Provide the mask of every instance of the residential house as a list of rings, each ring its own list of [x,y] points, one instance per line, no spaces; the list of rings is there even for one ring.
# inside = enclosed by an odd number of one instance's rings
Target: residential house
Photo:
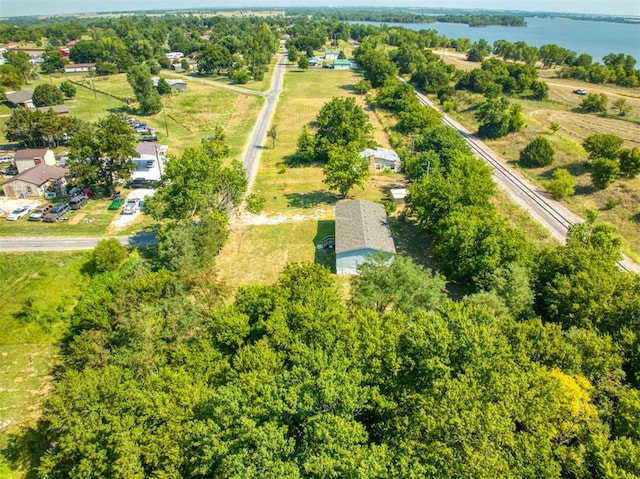
[[[5,95],[6,99],[10,106],[14,108],[20,106],[28,108],[33,108],[34,106],[32,99],[33,94],[33,90],[22,90],[18,91],[14,91],[6,92]]]
[[[309,59],[309,64],[311,67],[315,67],[319,66],[322,62],[323,61],[319,58],[317,57],[313,57]]]
[[[152,142],[141,142],[136,146],[137,156],[132,159],[135,167],[131,174],[131,179],[140,178],[151,181],[158,181],[162,175],[164,162],[166,158],[167,146]]]
[[[349,60],[345,59],[337,59],[333,61],[333,67],[334,69],[343,70],[347,70],[351,69],[351,63]]]
[[[184,53],[180,52],[167,52],[169,53],[165,53],[166,58],[170,60],[178,60],[184,57]]]
[[[187,85],[186,81],[179,79],[164,79],[170,87],[172,93],[181,92],[187,90]],[[157,87],[160,79],[160,77],[153,76],[152,80],[154,87]]]
[[[388,224],[384,205],[364,200],[341,201],[336,205],[335,238],[336,273],[339,275],[358,274],[358,267],[366,262],[373,256],[380,253],[386,256],[390,263],[395,258],[396,252],[394,241]]]
[[[25,170],[1,185],[6,198],[15,198],[42,197],[47,192],[52,192],[59,193],[66,184],[65,176],[69,169],[45,164],[40,164],[35,167]]]
[[[73,64],[68,64],[64,66],[64,73],[88,72],[95,69],[95,63],[75,63]]]
[[[337,60],[340,55],[340,50],[334,50],[328,49],[326,50],[325,51],[325,60]]]
[[[52,149],[42,148],[44,149],[24,149],[16,151],[14,159],[18,173],[21,173],[27,170],[42,164],[53,166],[56,164],[55,155]]]
[[[368,148],[359,153],[361,158],[369,158],[370,162],[370,172],[376,172],[389,170],[397,173],[401,171],[402,165],[400,158],[394,150],[383,148],[372,149]]]

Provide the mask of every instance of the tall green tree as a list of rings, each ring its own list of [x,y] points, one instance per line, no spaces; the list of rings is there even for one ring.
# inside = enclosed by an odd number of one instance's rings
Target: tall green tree
[[[189,219],[193,220],[218,212],[227,214],[235,207],[239,205],[247,184],[244,170],[239,162],[233,161],[229,166],[224,166],[222,159],[211,155],[210,150],[202,146],[187,148],[180,157],[173,157],[166,165],[160,184],[152,198],[146,201],[145,207],[154,218]]]
[[[630,178],[635,178],[640,172],[640,147],[635,147],[630,149],[623,149],[619,151],[619,155],[620,173]]]
[[[64,57],[59,51],[52,47],[48,47],[45,51],[42,56],[42,62],[40,68],[43,72],[48,73],[54,73],[62,71],[66,61]]]
[[[343,148],[330,147],[328,154],[328,160],[323,168],[324,178],[323,182],[330,188],[338,191],[341,196],[346,197],[351,188],[356,185],[364,189],[364,183],[369,174],[369,159],[361,157],[358,150],[353,145],[349,145]]]
[[[94,124],[87,123],[75,133],[70,142],[69,157],[70,175],[82,181],[91,184],[103,184],[112,191],[118,181],[129,179],[135,166],[131,159],[136,155],[136,134],[129,125],[120,115],[111,114],[99,120]]]
[[[147,115],[151,115],[159,112],[162,108],[162,104],[158,90],[153,85],[151,74],[149,68],[146,64],[138,64],[131,67],[127,72],[127,80],[133,90],[139,105],[140,113]]]
[[[393,311],[399,311],[409,314],[418,309],[432,310],[438,306],[445,298],[446,283],[444,277],[429,271],[415,264],[408,258],[404,256],[397,256],[389,265],[384,255],[379,255],[359,267],[359,274],[353,277],[351,284],[351,304],[356,307],[373,309],[381,314]]]
[[[619,163],[615,160],[604,158],[597,158],[591,162],[592,171],[591,172],[591,176],[594,186],[599,189],[605,189],[613,183],[620,171]]]
[[[614,160],[618,158],[619,151],[623,144],[623,139],[613,134],[595,134],[586,138],[583,143],[583,147],[589,154],[589,159],[604,158]]]
[[[57,86],[45,83],[35,87],[32,98],[34,105],[38,107],[60,105],[64,103],[64,94]]]
[[[209,44],[199,52],[197,57],[198,67],[198,71],[208,74],[215,72],[219,75],[221,70],[227,70],[233,65],[233,58],[227,48],[221,45],[215,44]]]
[[[372,131],[373,129],[366,114],[360,106],[356,104],[355,99],[351,97],[345,98],[336,97],[323,105],[317,117],[317,129],[315,137],[315,147],[317,160],[327,161],[329,151],[333,148],[339,149],[348,147],[359,151],[373,144]]]
[[[480,137],[492,139],[503,137],[509,133],[519,131],[524,125],[524,117],[522,113],[522,107],[518,104],[511,104],[507,98],[503,97],[489,99],[480,105],[476,113],[476,117],[480,123],[478,131]]]

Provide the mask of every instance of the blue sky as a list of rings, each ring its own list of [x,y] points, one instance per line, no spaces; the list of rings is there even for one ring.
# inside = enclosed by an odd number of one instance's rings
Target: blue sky
[[[100,2],[84,0],[0,0],[0,17],[27,15],[82,13],[109,11],[124,11],[156,9],[215,8],[245,7],[294,6],[370,6],[390,6],[388,0],[336,0],[323,2],[322,0],[276,0],[272,1],[260,0],[236,0],[232,5],[228,2],[205,0],[111,0],[107,2]],[[583,13],[594,13],[614,15],[627,15],[640,16],[640,0],[620,0],[605,2],[601,0],[522,0],[518,2],[511,0],[433,0],[427,1],[407,0],[394,6],[402,6],[445,8],[465,8],[536,11]]]

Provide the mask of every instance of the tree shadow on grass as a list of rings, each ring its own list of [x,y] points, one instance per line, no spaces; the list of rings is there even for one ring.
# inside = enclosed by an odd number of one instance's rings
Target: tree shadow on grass
[[[48,447],[48,443],[45,432],[42,429],[40,423],[37,428],[28,427],[22,429],[18,432],[9,436],[7,443],[0,452],[3,459],[8,463],[10,468],[15,471],[22,471],[24,479],[33,479],[37,478],[37,468],[40,462],[40,459]]]
[[[288,206],[300,208],[311,208],[323,204],[334,205],[337,201],[337,195],[326,190],[316,190],[308,193],[289,193],[284,195],[288,201]]]
[[[294,168],[312,166],[314,164],[310,162],[305,158],[295,153],[294,154],[285,156],[282,162],[286,167]]]
[[[314,262],[325,266],[330,269],[332,273],[336,273],[335,262],[335,247],[329,246],[330,241],[326,242],[329,247],[322,247],[323,241],[329,237],[335,237],[335,220],[319,220],[318,222],[316,235],[313,240],[315,252]]]
[[[348,92],[353,93],[360,93],[354,88],[356,87],[352,84],[347,84],[343,85],[339,85],[341,86],[339,88]]]
[[[597,190],[595,186],[591,185],[576,185],[575,190],[575,195],[590,195],[596,192]]]
[[[571,175],[575,177],[578,177],[588,173],[590,170],[588,166],[583,162],[575,162],[569,164],[563,165],[562,168],[568,170]]]

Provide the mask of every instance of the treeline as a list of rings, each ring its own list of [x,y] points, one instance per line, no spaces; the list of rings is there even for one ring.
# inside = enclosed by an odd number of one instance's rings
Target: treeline
[[[400,23],[425,24],[438,22],[447,23],[459,23],[471,26],[488,26],[492,25],[507,26],[527,26],[523,16],[496,14],[449,14],[435,15],[423,13],[415,13],[393,9],[352,9],[344,8],[320,9],[308,7],[310,8],[289,8],[286,12],[287,16],[311,15],[315,18],[355,22],[361,21],[387,23]]]
[[[251,285],[239,288],[233,301],[224,304],[229,290],[215,279],[213,260],[217,247],[197,249],[199,242],[221,234],[199,233],[200,226],[183,225],[171,240],[162,239],[156,259],[146,260],[134,252],[126,260],[118,242],[104,243],[94,252],[92,283],[71,314],[71,332],[63,350],[63,362],[36,427],[10,439],[5,454],[17,464],[26,464],[35,477],[57,478],[208,477],[286,478],[315,477],[493,477],[602,478],[633,477],[640,473],[635,457],[640,449],[640,393],[628,383],[639,378],[623,371],[629,360],[613,337],[598,330],[613,327],[615,311],[628,336],[635,326],[626,319],[638,317],[632,289],[626,296],[616,295],[639,281],[621,272],[616,286],[591,273],[616,270],[603,240],[610,236],[601,229],[584,228],[593,239],[588,246],[578,234],[568,246],[543,253],[535,290],[545,294],[539,308],[562,322],[542,321],[533,314],[534,290],[516,263],[496,268],[477,291],[455,302],[445,296],[445,279],[399,257],[390,267],[381,259],[364,266],[352,283],[350,301],[341,300],[331,272],[316,264],[288,265],[274,285]],[[605,303],[573,302],[581,290],[560,289],[579,284],[587,271]],[[590,322],[598,309],[611,319],[607,325]],[[446,168],[450,175],[457,169],[455,157]],[[575,275],[566,276],[568,265],[576,265]],[[614,287],[603,296],[604,284]],[[470,211],[461,205],[459,215]]]

